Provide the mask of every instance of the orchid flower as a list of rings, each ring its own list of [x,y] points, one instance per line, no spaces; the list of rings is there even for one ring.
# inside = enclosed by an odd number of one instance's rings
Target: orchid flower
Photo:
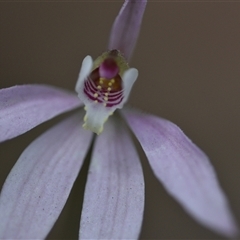
[[[95,60],[88,56],[84,58],[75,90],[77,94],[51,86],[37,84],[16,86],[0,90],[0,141],[4,141],[18,136],[30,130],[36,126],[62,113],[79,108],[79,110],[41,135],[26,148],[9,174],[2,189],[0,197],[0,239],[44,239],[50,231],[60,214],[67,200],[73,185],[78,175],[93,138],[93,132],[98,134],[95,139],[91,162],[89,168],[80,223],[79,239],[138,239],[140,232],[143,218],[144,204],[144,180],[141,165],[127,126],[128,125],[140,143],[146,155],[154,173],[170,195],[199,223],[224,236],[231,237],[238,235],[238,229],[230,210],[228,202],[217,180],[215,172],[206,155],[186,137],[178,127],[169,121],[132,108],[123,108],[128,98],[134,83],[138,76],[138,69],[128,67],[128,63],[137,40],[147,0],[126,0],[112,27],[108,50]]]

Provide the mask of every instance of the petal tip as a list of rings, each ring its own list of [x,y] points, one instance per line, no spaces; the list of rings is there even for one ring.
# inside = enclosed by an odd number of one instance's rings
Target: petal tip
[[[108,118],[112,113],[112,111],[103,106],[102,106],[97,103],[93,103],[95,104],[92,104],[87,107],[85,107],[86,113],[84,117],[84,124],[82,125],[84,129],[89,130],[97,134],[97,135],[101,134],[104,128],[103,127]]]

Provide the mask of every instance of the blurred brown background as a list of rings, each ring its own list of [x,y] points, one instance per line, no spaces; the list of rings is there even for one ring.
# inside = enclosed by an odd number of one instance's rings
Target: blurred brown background
[[[181,127],[184,132],[202,149],[208,154],[217,172],[221,184],[227,194],[236,218],[240,224],[240,189],[239,180],[240,158],[240,114],[239,110],[240,100],[240,36],[239,32],[240,20],[240,2],[234,2],[206,1],[202,2],[184,1],[149,1],[144,18],[140,37],[131,62],[131,66],[139,68],[140,74],[131,96],[130,103],[135,106],[159,116],[169,119]],[[66,1],[32,2],[28,1],[0,2],[0,88],[8,87],[16,84],[37,83],[45,83],[73,90],[76,82],[82,59],[88,54],[96,57],[106,50],[110,29],[123,1],[110,1]],[[141,236],[142,239],[212,239],[221,237],[202,227],[192,220],[172,198],[168,196],[149,168],[146,158],[138,145],[143,163],[146,182],[146,203],[145,214]],[[50,239],[72,239],[77,238],[80,213],[86,169],[86,165],[78,178],[67,205],[49,236]],[[42,132],[55,123],[55,120],[45,123],[20,137],[0,145],[0,187],[11,168],[25,147]]]

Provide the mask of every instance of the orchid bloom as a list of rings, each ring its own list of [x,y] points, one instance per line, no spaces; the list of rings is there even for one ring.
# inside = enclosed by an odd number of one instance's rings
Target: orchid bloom
[[[75,90],[76,94],[54,87],[45,85],[28,85],[16,86],[0,90],[0,142],[19,136],[38,125],[64,112],[85,106],[85,112],[81,109],[41,135],[26,148],[7,177],[0,196],[0,239],[44,239],[50,231],[60,214],[65,204],[83,163],[85,157],[91,143],[94,131],[99,135],[95,139],[92,157],[88,173],[80,224],[79,239],[137,239],[140,233],[143,218],[144,204],[144,178],[139,158],[129,134],[126,124],[130,127],[141,145],[156,176],[166,189],[196,221],[218,233],[230,237],[236,236],[238,229],[229,207],[228,202],[217,180],[215,172],[206,155],[188,139],[176,125],[164,119],[130,108],[122,109],[138,76],[138,71],[134,68],[130,68],[128,63],[137,40],[143,15],[146,5],[146,0],[126,0],[113,25],[110,37],[109,50],[93,61],[90,55],[84,58]],[[121,109],[119,112],[114,113],[116,109]]]

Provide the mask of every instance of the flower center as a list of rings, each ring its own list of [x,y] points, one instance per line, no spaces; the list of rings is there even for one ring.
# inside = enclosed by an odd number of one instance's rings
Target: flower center
[[[110,57],[104,60],[99,67],[92,71],[91,73],[84,83],[84,93],[92,100],[96,103],[101,103],[106,107],[111,107],[117,105],[121,102],[123,98],[122,83],[122,79],[119,74],[119,69],[117,64],[114,58]]]
[[[113,114],[116,109],[121,109],[128,99],[132,87],[138,76],[138,70],[134,68],[129,68],[129,67],[125,59],[118,50],[110,50],[112,51],[105,52],[94,61],[92,60],[91,56],[86,56],[83,61],[75,88],[79,98],[85,105],[86,114],[84,118],[84,122],[83,127],[92,131],[98,134],[102,132],[104,123],[106,122],[109,116]]]

